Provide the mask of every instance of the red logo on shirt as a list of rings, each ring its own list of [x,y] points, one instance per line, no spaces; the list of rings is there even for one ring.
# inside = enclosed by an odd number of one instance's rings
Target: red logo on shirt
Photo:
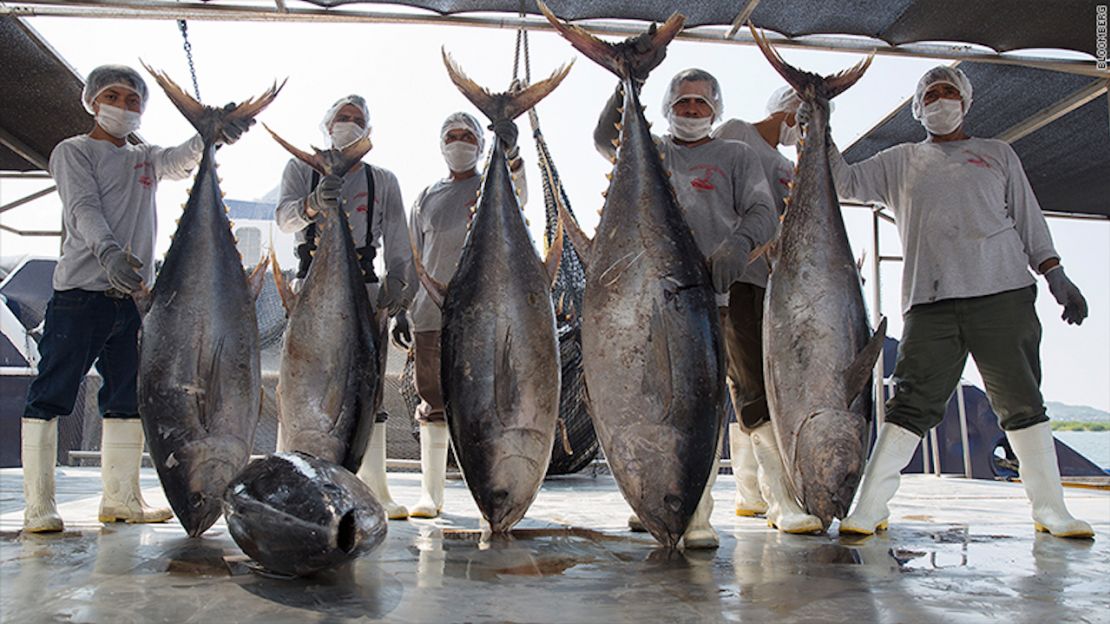
[[[725,177],[724,171],[715,165],[705,164],[691,166],[692,173],[701,170],[704,174],[691,180],[691,186],[700,191],[711,191],[717,188],[711,181],[714,173],[718,173],[723,177]]]
[[[980,157],[974,157],[967,160],[968,163],[972,164],[981,168],[986,168],[990,169],[991,165],[987,161]]]
[[[368,211],[368,207],[366,203],[361,203],[356,206],[356,212],[366,213]],[[352,197],[352,201],[357,201],[361,199],[365,199],[368,195],[368,192],[361,192]]]
[[[140,185],[147,189],[152,189],[155,179],[146,173],[144,173],[138,176],[138,181]],[[134,166],[135,171],[141,170],[148,171],[151,167],[149,162],[144,161],[139,163]]]

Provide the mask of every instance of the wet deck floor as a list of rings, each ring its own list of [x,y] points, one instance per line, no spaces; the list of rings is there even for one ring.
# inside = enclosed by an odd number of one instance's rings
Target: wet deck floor
[[[59,508],[68,528],[62,535],[21,536],[22,500],[20,470],[0,470],[0,620],[7,622],[291,622],[389,621],[400,622],[836,622],[1110,622],[1110,492],[1069,488],[1066,493],[1071,511],[1095,525],[1096,541],[1061,540],[1034,533],[1020,485],[920,476],[907,476],[893,505],[892,530],[868,539],[840,539],[833,528],[828,536],[788,536],[767,528],[763,520],[732,516],[732,479],[724,474],[715,487],[714,523],[722,535],[719,550],[669,553],[656,549],[652,538],[625,530],[628,509],[610,477],[579,476],[547,481],[515,541],[483,548],[464,530],[477,528],[477,512],[462,481],[448,482],[446,516],[436,520],[390,522],[386,543],[348,567],[310,579],[286,580],[256,574],[220,522],[200,539],[188,539],[179,525],[102,525],[95,521],[100,485],[98,468],[61,468],[58,476]],[[410,503],[418,499],[418,474],[390,474],[395,499]],[[142,482],[147,500],[165,503],[153,471],[144,469]]]

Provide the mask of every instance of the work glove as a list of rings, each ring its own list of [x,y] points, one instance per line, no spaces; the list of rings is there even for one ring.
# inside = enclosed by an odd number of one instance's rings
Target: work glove
[[[322,178],[313,192],[308,198],[308,206],[315,214],[306,215],[311,219],[320,213],[338,207],[338,199],[341,193],[343,181],[340,177],[333,175],[329,175]]]
[[[752,250],[752,245],[746,236],[737,236],[722,243],[709,259],[714,289],[719,293],[728,293],[731,285],[743,274],[748,264],[748,257]]]
[[[394,318],[394,324],[391,335],[392,341],[394,345],[401,349],[406,350],[412,345],[412,336],[409,322],[407,318],[407,313],[402,309]]]
[[[511,120],[501,120],[489,126],[489,129],[493,131],[506,154],[510,158],[515,157],[518,134],[518,129],[515,123]]]
[[[101,254],[99,260],[107,275],[111,287],[124,293],[130,294],[139,290],[143,283],[143,278],[138,270],[144,267],[143,262],[135,256],[125,251],[118,246],[113,244],[104,250]]]
[[[1061,317],[1069,324],[1081,325],[1083,320],[1088,316],[1088,308],[1086,300],[1076,285],[1066,275],[1061,265],[1056,265],[1044,274],[1051,293],[1059,304],[1065,307]]]
[[[648,31],[632,39],[628,43],[635,54],[642,57],[632,68],[632,77],[637,87],[641,87],[646,80],[651,71],[663,61],[666,55],[666,46],[661,46],[653,49],[651,39],[657,29],[654,23]]]
[[[385,310],[390,317],[394,317],[403,311],[406,306],[406,303],[403,298],[404,292],[404,282],[396,277],[387,276],[384,284],[379,293],[377,305],[377,310]]]
[[[242,118],[226,117],[223,123],[221,135],[217,140],[217,145],[229,145],[235,143],[255,122],[255,118]],[[225,111],[234,110],[237,105],[233,102],[224,107]]]

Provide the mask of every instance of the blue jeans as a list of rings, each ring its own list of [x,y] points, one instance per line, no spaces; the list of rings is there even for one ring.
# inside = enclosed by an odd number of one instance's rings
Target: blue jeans
[[[81,382],[94,361],[103,382],[98,397],[100,415],[107,417],[136,418],[138,414],[137,402],[138,336],[141,320],[133,300],[129,298],[114,298],[103,293],[75,289],[54,292],[46,310],[44,333],[39,345],[41,359],[38,366],[38,375],[29,387],[24,417],[47,420],[72,413]]]

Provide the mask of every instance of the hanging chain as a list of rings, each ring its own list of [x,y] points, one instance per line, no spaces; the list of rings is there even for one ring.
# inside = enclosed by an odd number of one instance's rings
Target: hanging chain
[[[198,82],[192,54],[192,47],[188,38],[187,23],[183,18],[176,21],[179,28],[184,42],[183,46],[186,54],[195,94],[198,102],[201,101]]]

